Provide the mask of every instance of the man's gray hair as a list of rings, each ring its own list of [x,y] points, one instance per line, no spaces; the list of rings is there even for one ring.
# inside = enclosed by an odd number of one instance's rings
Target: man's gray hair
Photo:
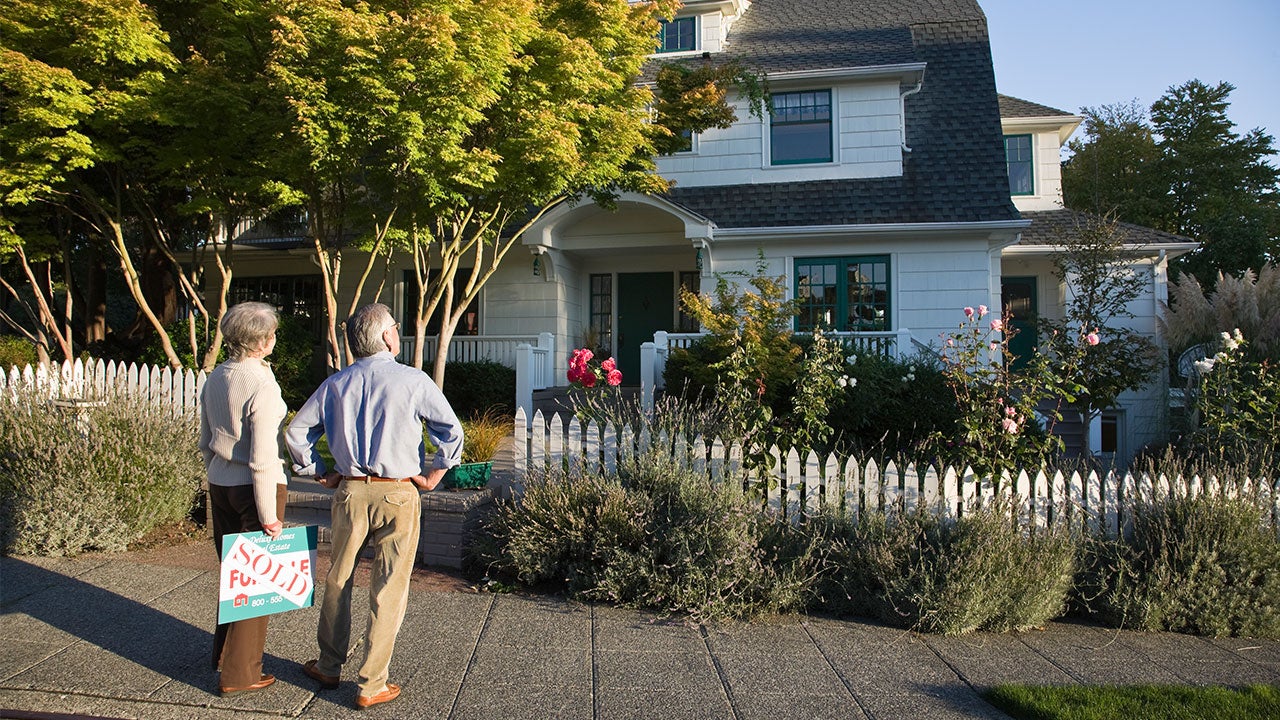
[[[270,304],[259,302],[243,302],[230,307],[220,320],[224,344],[231,359],[238,360],[264,347],[278,327],[279,322],[276,308]]]
[[[390,307],[380,303],[371,303],[358,308],[347,321],[346,326],[347,339],[353,355],[358,358],[370,356],[389,349],[382,338],[383,333],[395,323]]]

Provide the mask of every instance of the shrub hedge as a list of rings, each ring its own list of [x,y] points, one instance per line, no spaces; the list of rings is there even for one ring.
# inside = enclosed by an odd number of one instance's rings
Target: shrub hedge
[[[684,614],[695,620],[750,616],[760,613],[803,609],[806,605],[818,571],[813,539],[760,512],[759,505],[724,485],[716,485],[656,454],[625,461],[616,474],[561,468],[530,481],[517,501],[503,503],[489,525],[491,541],[480,555],[490,575],[561,588],[572,596]]]
[[[444,392],[455,412],[461,417],[481,416],[487,413],[502,415],[515,415],[514,401],[516,389],[516,371],[494,361],[474,361],[470,362],[450,362],[445,367]]]
[[[181,519],[191,511],[205,471],[198,450],[198,428],[194,419],[179,419],[148,403],[117,399],[103,407],[85,409],[86,427],[73,412],[56,409],[47,402],[29,398],[0,402],[0,550],[7,554],[72,555],[89,550],[119,551],[158,525]]]
[[[1119,540],[1094,540],[1086,544],[1076,608],[1115,626],[1219,636],[1233,635],[1280,638],[1280,540],[1265,519],[1265,511],[1259,504],[1245,499],[1202,498],[1176,498],[1157,505],[1140,505],[1134,514],[1132,534]]]
[[[824,517],[816,521],[829,553],[829,571],[823,580],[821,607],[841,613],[874,617],[891,624],[926,632],[960,634],[977,630],[1004,631],[1034,627],[1062,614],[1072,586],[1077,544],[1069,531],[1023,531],[1015,524],[1007,508],[996,505],[951,522],[923,509],[891,518],[882,512],[862,517],[856,524],[842,517]]]

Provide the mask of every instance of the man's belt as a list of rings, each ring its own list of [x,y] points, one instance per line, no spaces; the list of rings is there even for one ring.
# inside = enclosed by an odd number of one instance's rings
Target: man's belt
[[[408,478],[392,478],[376,476],[345,476],[345,475],[340,478],[345,481],[368,482],[405,482],[409,480]]]

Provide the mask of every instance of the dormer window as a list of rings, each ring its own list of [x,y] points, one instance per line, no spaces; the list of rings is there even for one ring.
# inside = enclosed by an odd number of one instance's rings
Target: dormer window
[[[658,39],[659,39],[658,52],[662,53],[683,52],[691,52],[697,49],[696,29],[697,31],[696,17],[684,17],[666,21],[662,21]]]
[[[1034,171],[1031,135],[1011,135],[1004,137],[1010,191],[1012,195],[1034,195]]]
[[[771,98],[770,144],[772,165],[832,162],[833,158],[831,99],[831,90],[819,90],[787,93],[774,93]]]

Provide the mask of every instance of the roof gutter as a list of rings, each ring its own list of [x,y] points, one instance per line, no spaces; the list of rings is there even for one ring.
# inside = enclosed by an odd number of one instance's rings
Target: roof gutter
[[[1031,220],[1013,220],[936,223],[899,223],[768,227],[740,228],[715,228],[716,240],[748,242],[764,237],[777,238],[822,236],[835,237],[894,234],[918,234],[922,233],[971,234],[977,232],[1008,231],[1019,232],[1031,225]]]
[[[1185,254],[1199,247],[1199,243],[1190,242],[1180,243],[1143,243],[1131,245],[1120,250],[1124,254],[1137,257],[1153,257],[1161,260],[1172,259]],[[1005,255],[1042,255],[1062,252],[1063,245],[1028,245],[1020,244],[1005,248]]]

